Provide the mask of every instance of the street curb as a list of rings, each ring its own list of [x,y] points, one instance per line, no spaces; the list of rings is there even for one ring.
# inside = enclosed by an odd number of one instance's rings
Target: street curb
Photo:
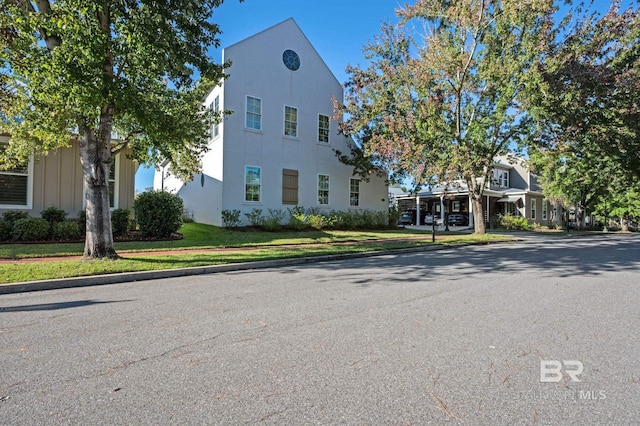
[[[0,294],[8,294],[82,287],[94,286],[159,279],[210,274],[296,265],[379,256],[393,254],[430,251],[438,251],[453,248],[457,248],[475,245],[487,245],[493,242],[455,243],[433,246],[416,247],[356,253],[348,253],[332,255],[327,255],[248,262],[185,268],[100,275],[14,283],[0,284]],[[505,241],[496,243],[510,243]]]

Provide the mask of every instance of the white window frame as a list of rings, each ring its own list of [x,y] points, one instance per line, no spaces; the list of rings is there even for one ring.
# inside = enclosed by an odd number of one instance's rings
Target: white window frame
[[[257,204],[261,203],[262,197],[262,168],[259,166],[249,165],[245,165],[244,168],[244,195],[243,202],[251,204]],[[247,200],[247,186],[248,185],[247,178],[249,168],[258,169],[258,200]]]
[[[27,173],[26,204],[0,204],[0,209],[24,210],[28,210],[32,209],[33,203],[33,183],[34,165],[34,161],[33,156],[30,156],[27,166]],[[6,171],[2,170],[0,174],[4,175],[17,176],[25,176],[25,173],[17,173],[13,171],[7,170]],[[8,142],[0,141],[0,143],[8,144]]]
[[[510,174],[508,170],[504,170],[499,168],[495,168],[494,171],[494,178],[495,184],[499,187],[504,188],[508,188],[510,183]]]
[[[120,153],[116,153],[118,154],[113,155],[112,159],[115,163],[114,178],[114,185],[113,198],[114,202],[113,206],[109,205],[110,211],[112,211],[119,208],[119,197],[120,175]],[[83,209],[86,209],[86,194],[87,190],[86,183],[83,178]],[[112,181],[108,176],[107,181],[107,186]]]
[[[530,209],[530,217],[532,220],[536,220],[537,212],[536,214],[537,206],[537,199],[533,198],[531,198]]]
[[[542,202],[542,208],[541,219],[545,221],[548,220],[548,202],[545,198]]]
[[[323,174],[318,174],[317,183],[317,194],[318,198],[317,199],[318,205],[322,206],[326,206],[330,205],[330,176]],[[321,188],[321,177],[327,177],[326,182],[327,184],[326,189]],[[321,197],[321,191],[326,192],[326,196],[323,194]],[[326,203],[320,202],[326,197]]]
[[[330,116],[323,114],[318,114],[318,129],[317,142],[320,143],[325,144],[329,144],[330,140],[329,136],[330,134]],[[326,123],[327,125],[326,129],[322,127],[321,126],[321,117],[326,117],[327,121]],[[324,131],[325,133],[326,131],[326,140],[322,140],[321,137],[325,137]]]
[[[298,137],[298,127],[299,119],[298,108],[288,105],[284,105],[283,133],[285,137],[297,139]],[[295,112],[295,121],[289,120],[287,113],[289,109]],[[288,134],[289,125],[293,131],[293,134]]]
[[[350,178],[349,181],[349,206],[352,207],[359,207],[360,205],[359,200],[360,202],[360,186],[361,180],[356,178]],[[353,183],[356,182],[357,184],[357,191],[353,192]],[[354,194],[356,195],[355,200],[355,204],[354,201]]]
[[[262,110],[262,99],[254,96],[246,95],[245,102],[245,129],[253,131],[262,131],[262,119],[263,115]],[[249,111],[249,98],[254,99],[259,101],[259,110],[257,113]],[[250,114],[257,116],[259,121],[259,128],[249,127],[248,119]]]
[[[217,117],[220,110],[220,106],[219,104],[220,100],[220,96],[218,94],[214,99],[214,101],[210,104],[210,108],[215,116]],[[211,138],[212,140],[218,137],[219,135],[219,129],[220,123],[216,122],[213,122],[211,128]]]

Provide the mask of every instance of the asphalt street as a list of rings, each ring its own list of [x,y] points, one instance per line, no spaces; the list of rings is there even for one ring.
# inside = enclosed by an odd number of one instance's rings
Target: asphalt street
[[[553,239],[381,256],[311,264],[0,296],[0,425],[119,424],[165,425],[170,424],[391,424],[457,424],[478,425],[581,424],[619,425],[640,423],[640,239],[636,236],[600,236],[591,238]]]

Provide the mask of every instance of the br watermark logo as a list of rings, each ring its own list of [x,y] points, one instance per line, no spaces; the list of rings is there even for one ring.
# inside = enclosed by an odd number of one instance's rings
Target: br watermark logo
[[[582,362],[577,360],[565,360],[561,361],[557,360],[540,360],[540,383],[556,383],[562,381],[564,374],[573,382],[580,382],[580,376],[584,370],[584,366]]]
[[[575,360],[540,360],[540,383],[557,383],[563,381],[567,377],[570,383],[577,382],[581,382],[581,377],[584,371],[584,365],[581,361]],[[570,388],[563,388],[541,389],[533,391],[530,396],[536,399],[547,400],[574,401],[600,401],[608,398],[603,390],[594,390],[576,389],[572,387]]]

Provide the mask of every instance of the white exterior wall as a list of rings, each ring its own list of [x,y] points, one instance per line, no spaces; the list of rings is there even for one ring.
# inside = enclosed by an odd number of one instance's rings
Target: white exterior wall
[[[352,168],[339,162],[333,149],[348,153],[345,136],[338,135],[337,123],[330,122],[329,144],[318,142],[318,114],[333,116],[333,98],[342,101],[343,89],[292,18],[264,31],[226,48],[223,52],[223,61],[232,60],[232,66],[226,70],[230,76],[206,98],[205,105],[209,105],[216,96],[220,96],[220,110],[233,110],[220,126],[220,136],[211,142],[209,151],[203,159],[204,186],[199,175],[185,186],[165,178],[165,188],[171,188],[182,197],[186,208],[197,222],[222,226],[221,211],[237,209],[242,212],[241,219],[246,222],[245,214],[256,208],[262,210],[265,216],[269,209],[287,209],[295,206],[282,204],[283,169],[298,170],[298,205],[306,208],[319,207],[328,210],[344,210],[349,208],[350,183]],[[369,182],[360,181],[360,205],[354,208],[386,211],[388,207],[388,194],[384,178],[373,177]],[[261,187],[260,202],[245,202],[245,166],[257,166],[261,168]],[[262,129],[258,131],[245,128],[246,104],[247,95],[262,99]],[[298,134],[295,138],[284,135],[284,123],[285,105],[296,108],[298,113]],[[329,206],[318,206],[317,181],[320,174],[330,176]],[[296,71],[291,71],[283,65],[282,54],[287,49],[295,51],[300,57],[301,67]]]

